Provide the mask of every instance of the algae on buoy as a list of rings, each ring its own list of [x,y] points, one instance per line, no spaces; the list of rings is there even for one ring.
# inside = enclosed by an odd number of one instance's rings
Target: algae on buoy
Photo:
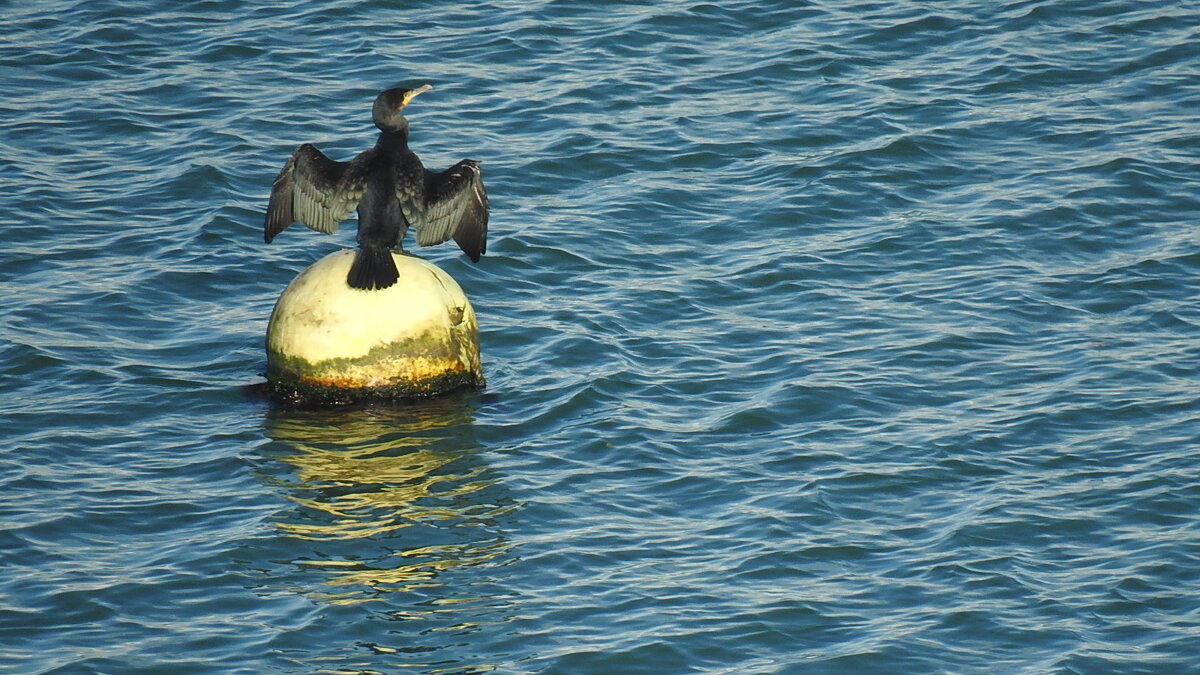
[[[283,292],[272,313],[267,332],[267,377],[275,391],[288,398],[317,402],[345,402],[375,398],[415,398],[431,396],[466,387],[482,387],[484,383],[479,355],[478,332],[474,311],[458,284],[440,268],[416,256],[392,253],[400,279],[389,288],[366,291],[352,288],[345,281],[356,252],[346,249],[328,255],[299,274]]]

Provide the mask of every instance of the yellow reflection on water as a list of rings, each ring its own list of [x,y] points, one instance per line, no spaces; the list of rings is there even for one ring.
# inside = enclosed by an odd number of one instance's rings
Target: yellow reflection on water
[[[279,482],[287,488],[288,497],[299,507],[274,524],[287,537],[312,542],[293,563],[300,569],[321,571],[326,577],[320,588],[303,589],[308,596],[339,605],[382,600],[394,592],[425,591],[420,609],[409,608],[393,615],[400,619],[426,617],[460,605],[486,600],[472,597],[448,597],[438,577],[449,570],[480,565],[504,555],[510,546],[495,527],[495,519],[513,508],[496,502],[495,479],[462,432],[470,426],[469,412],[453,405],[390,413],[375,411],[281,411],[267,416],[267,433],[273,440],[268,453],[288,467],[291,475]]]
[[[478,466],[463,473],[438,470],[462,458],[461,452],[414,449],[399,455],[392,453],[408,444],[402,440],[343,450],[330,450],[307,446],[302,453],[282,458],[298,469],[298,484],[305,488],[326,488],[330,486],[366,488],[310,498],[292,496],[293,500],[302,506],[327,513],[331,518],[315,523],[279,523],[278,527],[286,533],[301,537],[334,538],[357,538],[368,537],[411,525],[422,520],[462,518],[469,504],[465,502],[460,508],[447,508],[440,503],[466,496],[490,485],[489,481],[477,480],[484,467]],[[435,497],[439,505],[434,507],[426,498]]]

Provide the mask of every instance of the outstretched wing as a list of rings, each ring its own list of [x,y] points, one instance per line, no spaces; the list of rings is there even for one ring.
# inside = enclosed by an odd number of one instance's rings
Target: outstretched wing
[[[486,241],[489,205],[478,162],[474,160],[463,160],[441,173],[426,172],[425,209],[425,224],[416,231],[417,243],[424,246],[445,242],[452,237],[473,262],[477,262],[480,255],[486,251]]]
[[[361,171],[355,170],[365,163],[367,153],[361,154],[350,162],[338,162],[330,159],[312,144],[303,144],[295,150],[273,183],[264,226],[264,239],[268,243],[280,232],[297,220],[312,229],[329,234],[336,231],[340,222],[357,206],[365,190],[365,180]]]

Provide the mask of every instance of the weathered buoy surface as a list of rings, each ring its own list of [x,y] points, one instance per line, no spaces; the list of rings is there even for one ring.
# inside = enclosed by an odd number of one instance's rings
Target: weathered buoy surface
[[[347,249],[330,254],[301,272],[282,293],[270,318],[267,335],[267,377],[275,391],[286,398],[319,403],[340,403],[376,398],[416,398],[432,396],[462,388],[483,386],[476,318],[472,307],[457,283],[440,268],[415,256],[392,254],[400,276],[396,284],[385,289],[367,291],[349,288],[346,279],[356,252]]]

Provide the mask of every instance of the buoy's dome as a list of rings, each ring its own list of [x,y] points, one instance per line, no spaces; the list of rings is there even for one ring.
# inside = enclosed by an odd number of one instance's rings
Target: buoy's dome
[[[474,311],[458,284],[441,269],[417,257],[392,253],[400,277],[396,284],[385,289],[367,291],[350,288],[346,280],[355,252],[346,249],[326,256],[299,274],[280,296],[269,322],[267,337],[267,377],[276,391],[288,397],[319,402],[344,402],[372,398],[415,398],[435,395],[465,387],[483,386],[478,343],[478,331]]]

